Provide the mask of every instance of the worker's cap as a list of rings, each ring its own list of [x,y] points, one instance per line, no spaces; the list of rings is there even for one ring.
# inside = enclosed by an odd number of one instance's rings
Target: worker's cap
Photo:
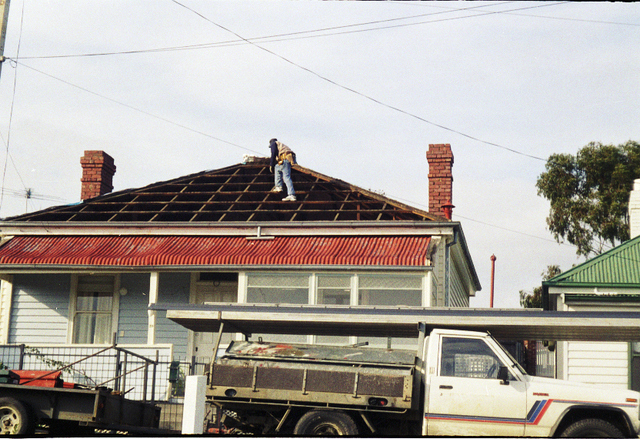
[[[278,140],[276,138],[272,138],[270,141],[270,144],[274,143]]]

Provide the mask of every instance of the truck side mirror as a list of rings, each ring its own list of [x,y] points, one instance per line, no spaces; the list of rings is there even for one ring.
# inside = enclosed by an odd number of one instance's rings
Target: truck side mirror
[[[499,369],[497,377],[501,382],[501,384],[505,385],[509,384],[509,370],[507,366],[501,366]]]

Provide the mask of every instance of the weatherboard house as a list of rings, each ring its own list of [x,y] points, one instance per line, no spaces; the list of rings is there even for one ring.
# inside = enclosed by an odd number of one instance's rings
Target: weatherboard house
[[[273,179],[267,158],[246,157],[243,163],[160,182],[140,188],[111,192],[115,163],[104,151],[86,151],[82,160],[82,203],[54,207],[0,221],[0,345],[23,345],[27,352],[35,352],[42,358],[48,347],[91,350],[117,341],[117,345],[146,356],[159,354],[160,362],[181,359],[196,365],[207,362],[212,353],[214,333],[192,332],[167,319],[161,304],[200,304],[210,302],[250,304],[290,304],[376,306],[469,307],[469,298],[481,288],[460,223],[451,220],[452,173],[453,155],[449,144],[429,145],[429,211],[423,211],[296,164],[292,171],[298,202],[281,202],[282,194],[272,193]],[[348,343],[364,341],[347,337],[289,336],[297,341]],[[404,341],[373,338],[365,340],[374,345],[401,345]]]
[[[637,312],[640,320],[640,180],[636,180],[630,197],[629,210],[630,235],[631,239],[610,250],[579,265],[543,283],[543,294],[546,310],[573,312],[578,311],[616,311]],[[558,342],[555,347],[556,377],[588,383],[608,385],[640,391],[640,342],[636,341],[629,342],[589,342],[567,341]]]

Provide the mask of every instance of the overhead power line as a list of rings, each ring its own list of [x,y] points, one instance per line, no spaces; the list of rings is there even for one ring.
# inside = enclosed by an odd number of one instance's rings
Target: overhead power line
[[[440,22],[447,20],[454,20],[470,18],[474,18],[478,15],[469,15],[461,17],[448,18],[437,20],[422,21],[389,26],[378,26],[365,29],[347,30],[351,28],[404,20],[409,20],[422,17],[448,13],[468,11],[481,8],[492,7],[502,3],[491,3],[478,6],[463,8],[453,8],[447,7],[445,11],[423,14],[337,26],[257,37],[250,37],[245,40],[240,38],[225,41],[187,45],[117,51],[93,52],[88,53],[28,56],[20,57],[21,60],[72,58],[95,57],[155,53],[206,49],[227,47],[254,42],[267,43],[324,37],[354,33],[377,31],[397,27],[414,26]],[[507,11],[495,11],[491,14],[500,14],[552,20],[581,22],[590,23],[625,26],[640,27],[640,24],[632,23],[582,19],[565,17],[557,17],[528,14],[523,14]],[[540,7],[554,6],[562,3],[551,3],[535,6]],[[446,7],[428,4],[429,7]],[[513,3],[509,1],[504,3]]]
[[[195,133],[229,145],[237,147],[250,152],[261,154],[260,152],[251,149],[220,138],[172,120],[133,106],[129,104],[122,102],[75,84],[42,71],[21,62],[19,64],[25,68],[26,68],[80,90],[122,106],[141,113],[151,117],[173,125]]]
[[[4,199],[4,191],[7,169],[7,165],[10,158],[24,187],[24,183],[11,156],[9,151],[10,147],[10,138],[13,116],[17,83],[17,73],[15,73],[13,80],[12,94],[9,118],[9,125],[7,137],[5,142],[3,137],[3,141],[5,144],[5,159],[3,167],[0,195],[0,210]],[[19,55],[21,45],[24,20],[24,3],[23,3],[21,15],[21,19],[17,49],[17,54]]]
[[[462,136],[475,141],[509,151],[510,152],[537,160],[546,161],[546,159],[519,151],[493,142],[487,141],[443,125],[433,122],[422,117],[381,101],[366,94],[349,87],[343,85],[291,60],[269,49],[263,47],[245,38],[239,34],[211,20],[197,11],[183,4],[176,0],[171,0],[176,4],[192,12],[208,22],[238,37],[257,48],[277,57],[286,62],[315,76],[322,80],[387,108],[401,113],[431,125]],[[519,10],[533,8],[540,6],[530,6],[517,9]],[[498,12],[489,12],[481,15],[485,15],[494,14]]]
[[[22,60],[29,59],[50,59],[105,56],[137,54],[206,49],[232,46],[240,44],[251,44],[248,42],[277,42],[300,39],[315,38],[352,33],[374,31],[387,29],[391,27],[420,25],[438,22],[442,20],[424,21],[413,23],[407,23],[399,25],[375,27],[371,28],[345,31],[345,29],[419,18],[429,16],[467,11],[494,6],[498,4],[511,3],[510,0],[506,2],[454,9],[449,9],[445,11],[434,12],[403,17],[399,17],[323,28],[278,34],[268,36],[244,38],[240,37],[234,40],[190,45],[174,46],[159,48],[118,51],[98,52],[79,54],[70,54],[20,57]],[[474,16],[456,17],[456,19],[467,18],[473,18]]]
[[[492,142],[485,140],[428,120],[427,119],[381,101],[356,90],[342,85],[286,58],[268,49],[262,47],[246,39],[240,35],[210,20],[206,17],[175,0],[172,1],[177,4],[194,13],[209,22],[234,35],[244,41],[283,60],[284,61],[338,87],[355,94],[380,105],[416,119],[420,121],[457,134],[469,139],[488,145],[496,147],[523,156],[542,161],[546,161],[546,159],[532,155]],[[141,109],[93,91],[60,78],[28,65],[18,59],[7,58],[15,63],[36,72],[93,95],[165,122],[223,143],[260,155],[260,152],[248,148],[177,122]]]

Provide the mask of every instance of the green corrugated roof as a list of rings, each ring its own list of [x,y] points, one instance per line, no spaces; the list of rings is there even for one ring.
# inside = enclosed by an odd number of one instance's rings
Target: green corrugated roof
[[[553,286],[609,286],[640,287],[640,235],[614,248],[547,281],[543,282],[544,285]]]

